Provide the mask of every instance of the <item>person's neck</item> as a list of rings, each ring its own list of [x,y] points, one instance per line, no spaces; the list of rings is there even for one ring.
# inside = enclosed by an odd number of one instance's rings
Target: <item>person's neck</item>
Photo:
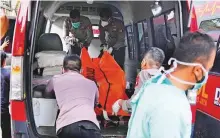
[[[64,71],[64,73],[81,73],[78,71],[71,70],[68,70]]]
[[[191,86],[191,85],[184,84],[174,79],[170,76],[168,74],[168,79],[170,80],[173,85],[180,89],[185,91],[189,89]],[[177,78],[181,79],[182,80],[187,81],[187,75],[183,75],[183,72],[172,72],[171,75],[176,77]]]

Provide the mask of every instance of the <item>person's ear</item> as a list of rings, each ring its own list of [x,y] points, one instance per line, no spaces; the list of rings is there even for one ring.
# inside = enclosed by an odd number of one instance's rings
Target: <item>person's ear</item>
[[[142,60],[141,65],[141,69],[145,69],[147,65],[147,62],[144,60]]]
[[[198,81],[202,79],[204,75],[202,74],[204,74],[202,68],[200,66],[197,66],[193,67],[193,72],[196,77],[197,77]]]

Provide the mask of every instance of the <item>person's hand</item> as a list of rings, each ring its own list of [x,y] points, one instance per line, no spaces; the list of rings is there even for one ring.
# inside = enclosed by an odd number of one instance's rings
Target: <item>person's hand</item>
[[[113,49],[111,46],[110,49],[109,47],[107,51],[110,55],[112,53]]]
[[[112,115],[118,116],[117,115],[121,107],[121,104],[122,100],[120,99],[116,101],[112,106],[112,112],[113,110]]]
[[[103,51],[108,51],[108,46],[106,44],[103,48]]]
[[[1,49],[3,49],[8,46],[9,42],[9,40],[6,41],[5,40],[1,47]]]
[[[80,49],[81,48],[85,47],[83,43],[81,41],[79,44]]]

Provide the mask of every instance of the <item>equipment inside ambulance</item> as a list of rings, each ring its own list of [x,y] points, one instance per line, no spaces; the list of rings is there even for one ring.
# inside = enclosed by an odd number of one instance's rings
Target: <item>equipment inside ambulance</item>
[[[101,127],[103,137],[126,137],[127,129],[128,114],[121,111],[118,117],[111,116],[111,107],[115,100],[122,98],[125,99],[132,95],[132,88],[127,90],[128,86],[135,84],[136,75],[139,70],[143,54],[147,51],[149,47],[155,46],[163,49],[167,58],[173,56],[171,54],[183,33],[189,30],[191,25],[193,27],[195,22],[189,22],[190,15],[188,1],[162,1],[158,2],[150,1],[95,1],[91,2],[59,1],[37,1],[21,0],[21,4],[16,21],[13,40],[12,61],[11,68],[12,72],[11,83],[11,110],[13,134],[13,138],[25,137],[29,138],[48,137],[56,137],[55,128],[55,123],[58,108],[55,99],[50,99],[42,95],[48,80],[53,76],[61,73],[63,57],[66,55],[66,47],[62,35],[62,28],[64,20],[69,16],[69,11],[73,9],[78,9],[82,14],[91,20],[94,37],[87,51],[83,49],[82,59],[83,68],[82,72],[84,76],[96,81],[100,92],[100,106],[96,110],[100,122],[107,120],[111,122],[117,122],[118,125],[113,127]],[[113,17],[121,20],[124,22],[126,34],[126,49],[124,71],[119,69],[113,58],[106,51],[100,56],[101,44],[99,37],[99,10],[104,7],[109,7],[113,12]],[[218,112],[220,108],[213,104],[214,98],[214,92],[217,87],[220,87],[218,83],[220,78],[218,74],[211,77],[207,86],[209,92],[210,106],[211,112],[201,107],[197,114],[197,118],[201,120],[212,118],[212,127],[205,127],[204,129],[213,128],[212,132],[216,132],[216,137],[209,133],[204,137],[207,138],[218,138],[219,134],[216,126],[220,125]],[[211,123],[204,122],[197,119],[197,123],[195,135],[203,130],[200,126],[204,126]],[[211,117],[204,113],[210,113]],[[35,69],[37,73],[32,73]],[[204,102],[203,98],[200,103]]]

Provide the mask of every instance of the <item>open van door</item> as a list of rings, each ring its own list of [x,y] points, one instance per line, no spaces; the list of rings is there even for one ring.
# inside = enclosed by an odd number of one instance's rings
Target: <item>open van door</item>
[[[213,67],[209,74],[209,78],[206,85],[201,88],[198,92],[197,101],[197,109],[195,127],[195,131],[194,136],[197,137],[203,136],[206,137],[215,138],[219,138],[220,134],[219,127],[220,129],[220,45],[220,35],[219,38],[216,44],[218,48],[217,51],[215,62]]]

